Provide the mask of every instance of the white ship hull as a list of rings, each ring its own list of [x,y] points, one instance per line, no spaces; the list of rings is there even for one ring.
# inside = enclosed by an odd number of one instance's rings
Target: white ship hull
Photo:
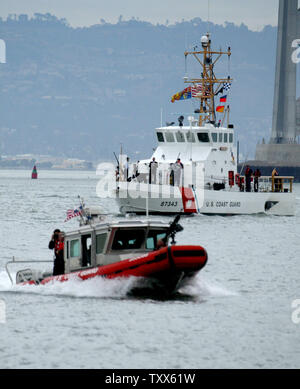
[[[156,185],[139,185],[139,187],[134,189],[126,183],[120,183],[117,193],[117,199],[121,213],[132,213],[142,214],[148,212],[151,214],[201,214],[224,215],[261,214],[284,216],[293,216],[295,213],[295,196],[293,193],[259,192],[241,192],[233,190],[231,191],[196,190],[186,189],[186,194],[185,196],[183,188],[173,187],[169,195],[164,197],[163,192],[171,189]]]

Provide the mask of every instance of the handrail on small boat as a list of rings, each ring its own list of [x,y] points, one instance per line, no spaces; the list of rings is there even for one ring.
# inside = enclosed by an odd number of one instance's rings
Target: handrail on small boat
[[[9,264],[24,263],[53,263],[53,259],[51,260],[30,260],[32,261],[26,260],[16,260],[14,256],[13,257],[12,261],[8,261],[5,266],[6,271],[13,286],[13,283],[14,285],[12,277],[9,271],[8,266]]]

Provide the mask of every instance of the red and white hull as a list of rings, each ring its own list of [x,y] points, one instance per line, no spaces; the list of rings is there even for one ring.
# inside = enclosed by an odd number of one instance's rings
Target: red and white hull
[[[98,277],[104,277],[110,279],[121,277],[135,277],[148,280],[154,288],[159,288],[165,292],[170,293],[174,292],[180,288],[186,281],[197,274],[205,265],[207,261],[207,252],[202,246],[170,246],[141,256],[137,258],[131,258],[114,263],[106,265],[88,268],[83,270],[57,276],[50,276],[39,279],[33,279],[23,282],[22,285],[30,285],[39,284],[44,285],[54,281],[61,282],[65,282],[72,279],[79,279],[83,281]]]
[[[128,213],[145,214],[148,207],[149,214],[201,214],[228,215],[264,214],[293,216],[295,213],[295,197],[294,193],[265,192],[241,192],[237,190],[224,190],[218,191],[203,189],[197,189],[178,187],[172,187],[156,185],[149,185],[143,184],[130,187],[129,183],[119,183],[119,187],[117,193],[117,202],[122,213]]]

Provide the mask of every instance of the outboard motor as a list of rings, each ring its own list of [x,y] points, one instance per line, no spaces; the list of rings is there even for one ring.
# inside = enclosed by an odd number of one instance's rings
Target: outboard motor
[[[19,271],[18,271],[16,275],[16,282],[17,284],[30,281],[34,281],[35,283],[39,283],[39,281],[43,279],[43,277],[40,271],[34,271],[30,269],[24,269]]]

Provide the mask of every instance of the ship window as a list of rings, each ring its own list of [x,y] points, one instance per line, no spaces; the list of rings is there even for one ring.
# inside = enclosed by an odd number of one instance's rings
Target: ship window
[[[219,142],[222,143],[223,141],[223,134],[221,133],[219,133]]]
[[[75,239],[77,240],[72,240],[70,243],[70,255],[71,259],[73,257],[79,257],[80,253],[80,244],[79,239]]]
[[[181,143],[185,142],[184,134],[181,132],[177,132],[176,135],[177,142]]]
[[[174,137],[174,135],[172,133],[168,132],[165,133],[166,141],[169,142],[175,142]]]
[[[129,250],[142,248],[141,247],[145,239],[145,230],[143,229],[134,229],[130,230],[126,229],[118,229],[115,234],[114,239],[112,246],[112,250]]]
[[[228,134],[226,133],[224,133],[224,143],[227,143],[228,141]]]
[[[104,247],[106,242],[107,234],[105,233],[101,234],[96,235],[96,254],[100,254],[103,253]]]
[[[158,142],[164,142],[164,137],[162,132],[157,132],[157,136]]]
[[[189,133],[188,131],[186,135],[187,141],[187,142],[191,143],[195,143],[195,138],[194,133],[189,131]]]
[[[218,133],[212,133],[212,138],[213,142],[218,142]]]
[[[206,143],[210,142],[208,133],[199,133],[197,134],[199,142]]]
[[[157,242],[161,239],[165,238],[166,234],[166,233],[161,230],[150,230],[147,237],[146,242],[146,249],[150,249],[153,250],[157,248]]]
[[[231,132],[229,135],[229,142],[232,143],[233,143],[233,135]]]

